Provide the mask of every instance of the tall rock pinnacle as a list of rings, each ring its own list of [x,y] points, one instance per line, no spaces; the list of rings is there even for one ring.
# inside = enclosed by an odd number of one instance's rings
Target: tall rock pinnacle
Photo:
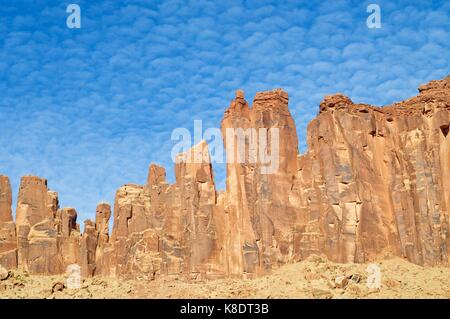
[[[288,109],[288,93],[278,89],[273,91],[258,93],[255,97],[251,110],[245,100],[237,94],[236,98],[225,113],[222,123],[222,133],[226,147],[227,155],[232,154],[233,158],[227,158],[227,188],[224,201],[224,208],[232,224],[238,225],[236,230],[237,234],[231,238],[230,257],[231,272],[238,274],[243,272],[250,273],[258,273],[270,268],[288,257],[292,250],[292,244],[284,239],[284,234],[295,224],[296,218],[295,213],[289,205],[288,195],[291,188],[291,184],[296,172],[296,162],[298,141],[294,121]],[[263,155],[267,154],[272,155],[272,160],[276,162],[272,172],[264,171],[265,165]],[[237,154],[244,149],[245,157],[243,161],[238,159]],[[238,145],[240,141],[245,141],[245,144]],[[240,137],[239,134],[244,134],[245,138]]]
[[[12,206],[12,195],[10,183],[8,177],[0,175],[0,265],[6,269],[11,269],[17,267],[17,245],[15,225],[13,221],[11,204]]]

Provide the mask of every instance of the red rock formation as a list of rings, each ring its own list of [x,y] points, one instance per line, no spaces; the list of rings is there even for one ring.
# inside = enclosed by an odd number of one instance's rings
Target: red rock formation
[[[18,249],[18,266],[28,271],[32,274],[56,274],[63,273],[69,264],[79,264],[79,246],[80,236],[79,227],[76,223],[77,214],[74,208],[67,208],[59,209],[58,196],[56,192],[49,191],[47,188],[47,181],[41,178],[32,176],[27,176],[22,178],[19,192],[17,209],[16,214],[16,222]]]
[[[353,104],[349,98],[339,95],[328,97],[321,103],[319,116],[308,125],[308,152],[298,158],[298,172],[294,183],[293,196],[301,209],[302,218],[297,236],[296,252],[301,259],[313,252],[323,252],[331,259],[343,262],[361,262],[366,261],[383,252],[389,252],[420,264],[434,264],[448,261],[449,248],[449,189],[450,151],[447,130],[449,122],[450,96],[450,77],[421,87],[419,96],[387,107],[381,108],[360,104]]]
[[[20,186],[16,214],[16,223],[18,246],[18,266],[34,274],[53,274],[61,272],[61,263],[58,257],[57,235],[57,231],[53,221],[55,213],[54,201],[56,196],[55,193],[48,193],[47,185],[47,181],[37,177],[27,176],[22,178]]]
[[[111,206],[107,203],[100,203],[96,209],[96,214],[95,227],[97,234],[97,246],[95,252],[95,274],[99,275],[108,276],[109,274],[109,259],[111,252],[111,248],[109,244],[109,220],[111,216]]]
[[[156,165],[150,166],[146,185],[125,185],[118,190],[115,199],[113,232],[109,238],[110,205],[104,203],[97,206],[95,223],[87,220],[82,236],[76,223],[76,210],[69,208],[59,209],[57,193],[48,191],[46,179],[29,176],[22,178],[18,199],[15,229],[11,214],[11,189],[7,178],[0,175],[0,262],[3,267],[12,268],[18,266],[36,274],[50,274],[63,273],[69,264],[80,264],[83,276],[113,276],[151,279],[159,275],[174,275],[189,278],[211,278],[227,276],[255,276],[289,262],[303,259],[312,254],[324,254],[331,260],[342,262],[366,262],[387,253],[406,258],[412,262],[426,265],[447,264],[450,246],[449,222],[450,210],[450,77],[440,81],[433,81],[419,88],[419,95],[406,101],[381,108],[353,102],[341,94],[325,97],[320,106],[318,116],[308,125],[308,151],[300,156],[297,150],[298,141],[293,119],[289,112],[287,93],[279,89],[256,94],[251,109],[240,90],[223,116],[222,131],[227,152],[227,189],[217,194],[207,145],[204,141],[177,157],[175,167],[176,183],[167,184],[165,169]]]
[[[114,225],[111,242],[115,256],[111,262],[112,273],[120,276],[135,275],[151,278],[159,274],[174,275],[185,274],[195,276],[206,276],[216,265],[213,257],[217,252],[216,245],[214,217],[216,198],[215,189],[209,155],[206,143],[202,142],[187,152],[178,156],[178,161],[175,167],[176,177],[176,184],[168,185],[165,180],[165,169],[152,164],[149,170],[148,184],[144,186],[134,185],[124,185],[116,194],[114,220]],[[195,158],[199,161],[191,160]]]
[[[12,195],[10,183],[8,177],[0,175],[0,266],[8,270],[17,267],[17,245],[15,225],[13,221],[12,211],[11,207],[12,203]]]
[[[96,251],[98,243],[98,234],[95,223],[90,220],[86,220],[84,223],[84,230],[83,235],[81,239],[80,246],[80,259],[81,275],[84,277],[91,277],[95,274],[96,268]]]
[[[309,152],[300,156],[297,151],[297,137],[294,122],[289,112],[287,94],[281,90],[257,94],[251,109],[239,90],[222,120],[222,131],[228,155],[226,192],[217,196],[205,144],[198,145],[189,152],[179,156],[175,169],[177,181],[175,185],[166,185],[164,168],[150,166],[147,186],[128,185],[119,190],[116,199],[115,235],[116,269],[121,269],[118,274],[188,274],[214,276],[259,274],[285,263],[305,258],[312,253],[325,253],[330,259],[342,262],[367,262],[382,253],[391,253],[421,264],[446,263],[448,247],[448,126],[449,79],[423,86],[420,95],[403,103],[381,108],[353,104],[349,98],[339,94],[325,98],[320,107],[319,115],[308,127]],[[268,142],[263,151],[268,155],[278,152],[279,156],[275,171],[268,174],[259,152],[264,140]],[[271,129],[278,129],[278,150],[271,140]],[[243,138],[226,134],[229,129],[241,130]],[[238,152],[239,141],[245,150],[243,154]],[[260,141],[260,129],[268,133]]]
[[[225,113],[222,123],[222,131],[227,152],[227,188],[224,196],[225,210],[229,225],[238,225],[229,229],[230,247],[226,248],[228,255],[228,262],[231,274],[256,273],[269,269],[274,265],[287,262],[292,254],[292,243],[291,232],[296,220],[296,212],[289,204],[288,196],[296,170],[296,161],[298,141],[294,121],[288,110],[288,94],[279,89],[271,92],[258,93],[255,97],[251,110],[246,102],[242,91],[238,91],[235,99]],[[239,147],[239,129],[243,129],[247,134],[244,149],[246,153],[244,161],[239,161],[237,157]],[[273,172],[266,172],[262,154],[274,155],[276,162]],[[253,149],[257,158],[256,163],[250,154]],[[278,143],[277,149],[271,143],[272,139]],[[230,129],[234,129],[234,134],[230,136]],[[263,141],[267,142],[267,147],[264,147]]]
[[[179,155],[175,166],[176,182],[176,188],[173,192],[178,192],[181,199],[181,207],[176,207],[180,210],[174,212],[181,217],[181,226],[182,231],[180,239],[184,254],[183,257],[183,272],[193,274],[193,276],[206,276],[211,273],[221,272],[220,251],[222,242],[217,241],[217,233],[221,231],[221,224],[218,223],[216,207],[216,192],[208,147],[204,140],[187,152]]]
[[[73,208],[62,208],[57,211],[55,223],[58,231],[58,248],[62,269],[60,270],[65,271],[69,265],[80,263],[80,255],[82,251],[80,251],[80,243],[81,237],[80,228],[77,222],[77,211]],[[83,264],[79,266],[83,266]]]

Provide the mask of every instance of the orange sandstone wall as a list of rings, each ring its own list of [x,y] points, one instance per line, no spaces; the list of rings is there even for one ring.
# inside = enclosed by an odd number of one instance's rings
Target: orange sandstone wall
[[[69,264],[80,264],[83,276],[113,276],[151,279],[158,275],[183,276],[189,279],[223,277],[227,276],[250,277],[264,273],[283,264],[304,259],[311,254],[325,254],[329,259],[340,262],[367,262],[384,254],[397,255],[415,263],[424,265],[447,264],[450,246],[449,222],[450,210],[450,77],[420,86],[418,96],[383,108],[353,103],[349,98],[339,94],[325,97],[320,105],[319,114],[308,126],[308,152],[298,155],[298,140],[294,121],[288,109],[288,94],[281,90],[258,93],[250,107],[240,90],[225,112],[221,125],[228,159],[226,191],[217,193],[207,143],[202,142],[179,156],[175,165],[176,183],[167,184],[165,169],[154,164],[150,166],[146,185],[124,185],[116,192],[112,235],[108,232],[111,207],[103,202],[97,207],[95,221],[85,220],[84,234],[80,233],[75,208],[59,208],[57,193],[48,190],[46,179],[28,176],[22,178],[14,224],[11,208],[12,196],[8,177],[0,176],[0,264],[7,269],[20,267],[34,274],[50,274],[63,273]],[[259,148],[269,154],[277,150],[279,155],[276,170],[268,174]],[[236,161],[239,141],[248,151],[241,162]],[[241,129],[245,133],[242,141],[233,135],[226,136],[229,129]],[[252,129],[256,132],[266,131],[264,139],[253,140]]]

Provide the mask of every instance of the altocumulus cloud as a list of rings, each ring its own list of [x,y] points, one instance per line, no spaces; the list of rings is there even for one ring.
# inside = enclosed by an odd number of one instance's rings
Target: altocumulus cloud
[[[317,114],[319,101],[328,93],[342,92],[357,102],[385,105],[415,95],[418,84],[446,76],[449,72],[450,42],[449,1],[443,1],[282,1],[185,1],[146,1],[142,0],[102,1],[73,0],[82,10],[82,29],[68,29],[65,24],[67,2],[42,0],[2,1],[0,15],[0,173],[10,176],[16,195],[20,176],[32,174],[48,178],[50,188],[59,191],[62,206],[76,206],[81,220],[93,216],[96,203],[103,199],[112,202],[115,190],[125,182],[144,183],[149,162],[156,162],[166,166],[170,181],[174,178],[170,155],[173,144],[170,138],[172,130],[178,127],[193,129],[193,120],[204,120],[203,128],[219,126],[222,115],[237,88],[243,88],[249,101],[257,91],[282,87],[290,93],[290,106],[298,128],[301,151],[305,151],[306,124]],[[368,3],[378,3],[382,11],[382,29],[368,29],[366,25]],[[224,165],[216,165],[216,178],[220,187],[224,187]]]

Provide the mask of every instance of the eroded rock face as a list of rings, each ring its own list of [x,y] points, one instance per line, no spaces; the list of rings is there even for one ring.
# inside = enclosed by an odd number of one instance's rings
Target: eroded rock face
[[[218,196],[215,188],[206,143],[201,143],[185,154],[180,154],[175,168],[176,182],[173,186],[165,183],[165,170],[154,165],[150,166],[147,186],[127,185],[119,190],[116,197],[116,212],[112,246],[116,254],[115,273],[153,276],[159,274],[188,274],[192,276],[250,276],[264,273],[282,264],[303,259],[312,254],[325,254],[332,260],[343,262],[364,262],[386,253],[397,255],[419,264],[447,263],[449,213],[448,170],[449,79],[422,86],[420,96],[405,102],[382,108],[353,103],[348,97],[338,94],[326,97],[320,105],[318,117],[308,126],[308,153],[299,156],[297,149],[298,142],[294,122],[289,112],[287,93],[280,89],[256,94],[251,109],[245,100],[243,91],[239,91],[224,115],[222,131],[228,157],[227,172],[227,189]],[[265,158],[276,153],[279,157],[275,171],[267,172]],[[272,138],[273,129],[277,129],[278,146]],[[238,152],[240,141],[245,151],[243,155]],[[243,135],[242,140],[235,134],[240,130]],[[261,129],[267,133],[261,139]]]
[[[61,263],[58,258],[57,235],[57,230],[53,221],[55,213],[53,205],[53,200],[56,198],[54,193],[48,194],[47,181],[44,179],[32,176],[26,176],[21,179],[16,214],[16,225],[18,245],[18,265],[33,274],[52,274],[60,272],[61,267]]]
[[[172,185],[166,184],[164,168],[152,165],[149,170],[148,184],[144,186],[134,185],[126,185],[120,188],[116,194],[115,204],[114,225],[111,242],[115,256],[111,262],[112,273],[121,276],[131,275],[152,278],[157,275],[162,274],[170,275],[205,276],[217,269],[216,255],[218,251],[216,237],[216,226],[214,218],[216,203],[216,195],[207,144],[202,142],[186,153],[178,155],[178,161],[175,166],[176,178],[176,183]]]
[[[81,273],[83,277],[90,277],[94,276],[96,269],[96,253],[98,242],[98,234],[95,223],[90,220],[86,220],[84,223],[84,231],[81,239],[80,246],[80,253]]]
[[[181,206],[176,205],[172,210],[172,214],[175,214],[181,217],[181,225],[177,227],[182,230],[180,241],[181,246],[183,250],[182,260],[183,264],[183,272],[193,274],[193,276],[206,276],[223,272],[223,257],[221,250],[223,243],[218,240],[223,227],[219,215],[222,212],[216,210],[216,204],[217,200],[213,174],[207,143],[203,141],[186,152],[179,155],[175,166],[176,184],[174,188],[170,190],[181,199]],[[170,228],[170,224],[165,226]]]
[[[73,208],[63,208],[58,210],[57,210],[55,222],[58,233],[58,247],[60,258],[62,265],[62,271],[66,271],[68,266],[74,264],[80,264],[80,254],[84,251],[80,249],[80,243],[81,237],[80,228],[77,222],[77,211]],[[82,272],[84,269],[81,262]],[[85,263],[84,266],[88,266]]]
[[[13,221],[11,204],[12,206],[12,193],[10,183],[8,177],[0,175],[0,266],[7,270],[17,267],[17,245],[15,225]]]
[[[288,196],[296,170],[296,162],[298,141],[294,121],[288,109],[288,94],[279,89],[269,92],[258,93],[255,97],[251,110],[245,100],[243,91],[238,91],[235,99],[225,113],[222,123],[222,133],[227,152],[227,186],[224,198],[224,208],[230,227],[228,236],[230,240],[226,248],[231,274],[254,273],[260,273],[277,265],[288,261],[293,252],[291,233],[296,221],[296,212],[289,204]],[[238,135],[241,128],[246,132],[245,147],[248,151],[243,162],[235,156],[239,151],[239,139]],[[265,155],[272,156],[276,163],[264,164]],[[251,158],[250,151],[255,150],[257,161]],[[230,139],[230,129],[235,133]],[[229,157],[232,152],[235,157]],[[274,169],[268,172],[269,167]]]
[[[341,95],[326,97],[321,104],[321,113],[308,126],[308,152],[298,158],[298,170],[291,196],[301,211],[295,251],[300,259],[312,253],[323,252],[330,258],[341,262],[363,262],[371,259],[378,254],[388,252],[420,264],[434,264],[448,261],[449,245],[449,188],[450,154],[449,139],[446,129],[449,123],[450,97],[449,78],[420,87],[420,95],[404,102],[381,108],[352,103],[350,99]]]
[[[58,194],[48,190],[46,180],[42,178],[31,176],[24,176],[21,181],[19,192],[16,216],[17,241],[18,245],[18,266],[32,274],[40,274],[47,275],[64,273],[67,266],[71,264],[79,264],[80,260],[80,232],[79,227],[76,222],[77,214],[75,209],[71,208],[67,208],[59,209]]]
[[[109,259],[111,254],[111,248],[109,244],[109,222],[111,215],[111,206],[107,203],[101,203],[97,206],[96,211],[95,228],[97,235],[97,244],[95,252],[95,269],[94,274],[107,276],[110,275],[109,268],[110,263]]]
[[[189,279],[231,276],[250,277],[265,273],[283,264],[304,259],[313,254],[324,254],[331,260],[341,262],[367,262],[382,254],[397,255],[415,263],[424,265],[447,264],[450,245],[449,223],[450,209],[450,77],[440,81],[433,81],[419,88],[419,95],[406,101],[381,108],[363,104],[355,104],[346,96],[339,94],[325,97],[320,106],[318,116],[308,125],[308,152],[298,155],[296,127],[288,109],[288,94],[280,89],[256,94],[251,109],[240,90],[225,113],[222,123],[222,132],[228,157],[226,191],[216,192],[208,148],[204,141],[177,157],[174,184],[167,184],[165,169],[154,164],[150,165],[146,185],[127,184],[121,187],[115,197],[113,231],[109,237],[110,206],[104,202],[97,206],[95,223],[87,219],[82,236],[76,220],[77,214],[74,208],[59,208],[57,193],[48,191],[46,179],[29,176],[22,178],[18,199],[15,228],[11,214],[11,189],[7,178],[0,175],[0,262],[3,267],[13,268],[17,265],[35,274],[62,274],[68,265],[79,264],[83,276],[113,276],[151,279],[158,275],[182,276]]]

